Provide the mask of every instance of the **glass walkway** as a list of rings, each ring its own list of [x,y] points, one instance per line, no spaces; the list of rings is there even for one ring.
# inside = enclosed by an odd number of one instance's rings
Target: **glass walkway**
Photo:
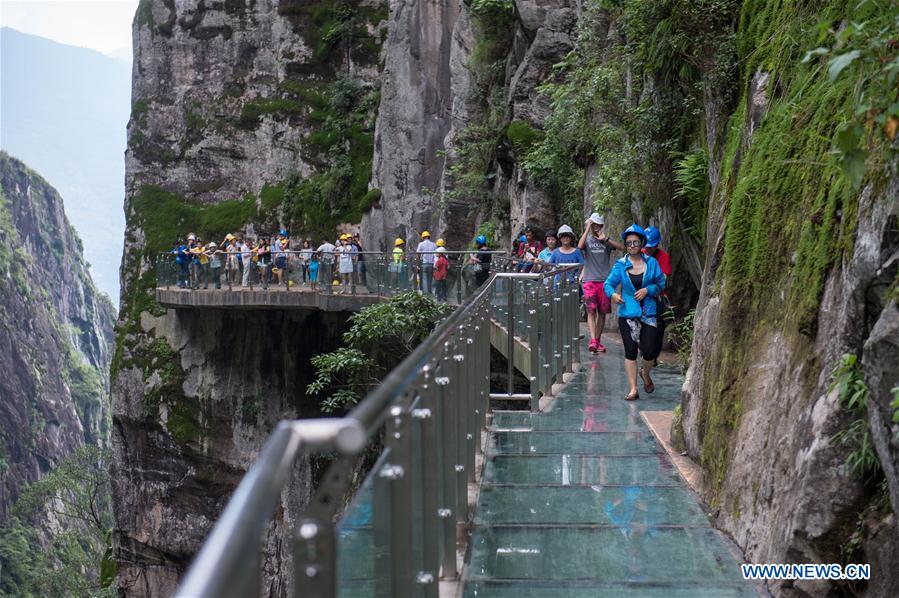
[[[622,400],[627,391],[621,346],[607,340],[608,353],[593,357],[583,349],[581,369],[543,412],[495,411],[489,431],[487,455],[470,543],[470,558],[464,580],[464,596],[514,597],[689,596],[757,596],[755,589],[742,580],[738,563],[721,534],[714,530],[693,493],[688,489],[640,416],[640,410],[672,410],[680,397],[681,377],[670,369],[655,369],[656,392],[632,403]]]

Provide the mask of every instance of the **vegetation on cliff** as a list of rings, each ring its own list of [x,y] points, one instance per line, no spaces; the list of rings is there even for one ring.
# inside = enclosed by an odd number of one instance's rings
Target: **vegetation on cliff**
[[[112,559],[111,542],[112,517],[110,507],[109,450],[86,444],[61,462],[45,477],[29,486],[18,499],[11,516],[0,529],[0,594],[7,596],[114,596],[111,584],[115,576],[115,563]]]
[[[343,335],[344,346],[334,351],[317,355],[311,362],[316,371],[316,379],[306,388],[310,396],[324,396],[321,400],[322,410],[327,413],[339,412],[354,405],[378,384],[381,378],[395,367],[422,341],[431,333],[437,322],[448,314],[452,308],[446,304],[438,302],[430,295],[411,292],[394,296],[383,302],[364,308],[350,317],[351,328]]]
[[[110,584],[109,570],[102,581],[101,563],[108,548],[111,523],[106,452],[102,447],[108,438],[107,344],[111,341],[113,310],[109,300],[99,294],[90,279],[77,236],[67,221],[60,196],[43,178],[3,151],[0,157],[0,345],[10,348],[0,356],[0,414],[3,424],[0,434],[0,595],[28,596],[97,594]]]

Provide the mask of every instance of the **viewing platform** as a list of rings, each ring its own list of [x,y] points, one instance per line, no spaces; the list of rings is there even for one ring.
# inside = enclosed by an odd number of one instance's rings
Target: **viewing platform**
[[[173,254],[158,255],[156,267],[157,275],[156,300],[162,307],[180,309],[317,309],[325,311],[354,311],[377,303],[386,297],[414,290],[427,292],[448,303],[459,304],[477,289],[489,273],[513,270],[518,263],[503,252],[490,252],[493,259],[483,270],[468,259],[472,251],[446,252],[450,262],[442,285],[435,279],[428,264],[424,263],[424,254],[410,253],[397,262],[388,254],[371,252],[361,254],[363,260],[353,261],[353,271],[347,275],[340,273],[337,258],[331,264],[323,261],[319,264],[314,289],[308,271],[303,268],[297,252],[286,252],[290,257],[281,263],[281,270],[273,264],[262,266],[248,261],[250,272],[244,272],[244,266],[231,274],[223,267],[212,269],[208,263],[201,266],[178,265]]]
[[[325,311],[355,311],[381,301],[383,296],[367,292],[355,294],[344,294],[326,293],[309,289],[290,289],[273,286],[266,289],[259,287],[252,288],[236,287],[229,289],[206,289],[156,288],[156,301],[163,307],[181,309],[185,308],[276,309],[317,309]]]

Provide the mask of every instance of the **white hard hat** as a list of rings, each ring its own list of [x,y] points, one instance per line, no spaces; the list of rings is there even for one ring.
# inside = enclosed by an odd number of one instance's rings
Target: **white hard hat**
[[[437,253],[446,253],[446,248],[443,246],[438,246],[436,250]]]
[[[590,216],[588,220],[596,224],[603,225],[604,223],[604,218],[599,213],[595,212],[590,215]]]
[[[188,236],[188,240],[196,240],[197,237],[196,236],[194,233],[190,233]]]
[[[564,234],[568,234],[574,237],[574,233],[571,227],[565,224],[564,224],[558,229],[557,236],[560,237]]]

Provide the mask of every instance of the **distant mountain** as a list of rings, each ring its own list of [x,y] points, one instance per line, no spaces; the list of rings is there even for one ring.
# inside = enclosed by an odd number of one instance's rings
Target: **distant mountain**
[[[123,245],[124,152],[126,145],[126,127],[130,111],[130,66],[121,60],[87,49],[65,45],[3,27],[0,31],[0,148],[20,158],[42,174],[64,196],[66,213],[83,241],[85,257],[92,267],[93,277],[98,287],[118,303],[118,271]]]

